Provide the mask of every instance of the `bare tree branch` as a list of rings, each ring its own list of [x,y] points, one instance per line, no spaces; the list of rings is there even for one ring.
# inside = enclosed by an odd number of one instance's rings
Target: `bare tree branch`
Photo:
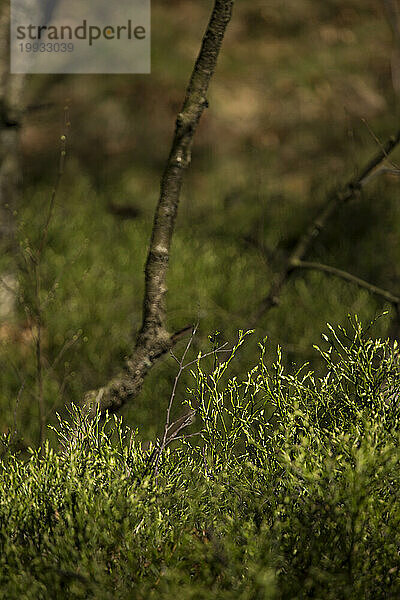
[[[264,314],[278,304],[282,290],[299,262],[303,259],[321,232],[338,209],[355,198],[374,175],[376,171],[400,142],[400,130],[396,135],[391,137],[380,150],[363,168],[360,175],[350,180],[345,187],[329,196],[316,217],[301,236],[290,255],[286,259],[282,268],[273,281],[268,295],[261,301],[257,309],[250,319],[250,326],[254,326]]]
[[[390,303],[395,307],[400,305],[400,297],[395,296],[390,292],[367,282],[347,272],[337,268],[317,262],[298,261],[293,263],[293,267],[296,269],[304,269],[315,270],[337,277],[368,291]]]
[[[190,79],[182,109],[177,118],[175,132],[170,153],[161,181],[159,201],[155,213],[149,251],[145,268],[145,289],[143,307],[143,320],[131,358],[127,361],[122,372],[103,388],[88,393],[85,399],[91,413],[98,405],[101,412],[117,410],[129,400],[137,396],[141,390],[145,376],[156,360],[170,350],[176,338],[166,330],[166,319],[165,296],[167,289],[166,284],[169,256],[184,174],[191,161],[191,151],[194,135],[203,112],[208,105],[207,94],[210,82],[214,72],[226,29],[231,18],[234,0],[216,0],[208,26],[203,39],[201,48]]]

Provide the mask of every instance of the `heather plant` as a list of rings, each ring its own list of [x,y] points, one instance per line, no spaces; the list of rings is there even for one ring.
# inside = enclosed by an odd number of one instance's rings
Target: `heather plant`
[[[160,446],[162,436],[147,448],[139,441],[138,434],[115,416],[89,415],[71,404],[69,418],[60,418],[56,429],[60,446],[55,450],[46,442],[40,450],[31,450],[29,458],[18,456],[3,437],[0,473],[0,591],[3,598],[173,598],[177,593],[186,598],[263,599],[282,598],[397,598],[400,592],[399,501],[399,384],[397,352],[385,341],[370,339],[356,319],[348,331],[330,326],[322,353],[326,371],[318,377],[306,366],[289,375],[282,366],[280,351],[273,365],[265,359],[266,340],[261,344],[259,363],[243,378],[228,375],[249,334],[242,332],[229,352],[209,351],[188,362],[194,381],[185,394],[178,382],[173,401],[181,394],[192,418],[169,445]],[[157,464],[149,458],[162,447]]]

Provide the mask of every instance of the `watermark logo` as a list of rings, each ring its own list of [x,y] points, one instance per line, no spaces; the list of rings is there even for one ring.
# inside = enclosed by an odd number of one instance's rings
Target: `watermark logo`
[[[11,0],[10,41],[11,73],[150,73],[151,46],[150,27],[150,0],[69,0]]]

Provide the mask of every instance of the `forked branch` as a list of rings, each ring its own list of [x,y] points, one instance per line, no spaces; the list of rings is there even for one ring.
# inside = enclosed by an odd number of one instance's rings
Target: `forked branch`
[[[257,309],[250,319],[250,326],[254,326],[264,314],[278,304],[282,290],[293,272],[304,258],[321,232],[326,226],[337,210],[358,196],[360,192],[372,178],[383,163],[400,142],[400,130],[392,137],[383,145],[379,151],[363,168],[360,175],[350,180],[345,187],[329,196],[316,217],[310,224],[298,240],[294,248],[285,261],[282,268],[273,281],[268,295],[261,301]]]

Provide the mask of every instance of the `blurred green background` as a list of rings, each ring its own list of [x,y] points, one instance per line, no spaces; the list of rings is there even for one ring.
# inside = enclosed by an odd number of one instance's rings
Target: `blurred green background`
[[[199,320],[200,326],[192,351],[210,349],[209,334],[218,329],[222,341],[235,339],[238,328],[247,328],[249,315],[268,291],[274,272],[331,189],[344,184],[380,147],[373,135],[383,142],[398,129],[399,98],[393,83],[397,54],[381,0],[242,0],[237,3],[209,95],[210,106],[203,117],[194,144],[192,164],[185,181],[170,261],[168,284],[168,325],[171,332]],[[85,391],[105,384],[121,365],[141,320],[144,263],[161,176],[186,86],[212,6],[212,1],[171,0],[167,3],[152,0],[152,74],[122,76],[30,75],[26,89],[28,109],[21,132],[23,159],[23,198],[17,216],[22,256],[36,243],[43,228],[57,169],[65,103],[69,104],[71,124],[67,142],[67,160],[42,262],[43,299],[51,292],[43,314],[44,388],[49,424],[67,402],[81,402]],[[319,342],[326,323],[345,323],[349,312],[368,322],[387,309],[390,314],[376,323],[373,335],[386,336],[392,325],[392,308],[358,288],[316,272],[299,272],[284,289],[280,305],[261,319],[234,369],[242,374],[258,360],[258,341],[268,334],[271,360],[279,343],[288,368],[308,360],[317,371],[320,361],[312,345]],[[334,265],[396,293],[399,289],[400,180],[390,175],[375,178],[359,198],[336,215],[306,258]],[[2,374],[0,384],[1,429],[17,427],[27,444],[37,444],[38,426],[34,343],[26,308],[32,304],[33,281],[19,257],[20,298],[17,313],[0,324]],[[128,424],[137,427],[144,441],[154,437],[161,428],[177,364],[167,356],[152,369],[140,397],[122,410]],[[190,377],[181,383],[178,406]]]

